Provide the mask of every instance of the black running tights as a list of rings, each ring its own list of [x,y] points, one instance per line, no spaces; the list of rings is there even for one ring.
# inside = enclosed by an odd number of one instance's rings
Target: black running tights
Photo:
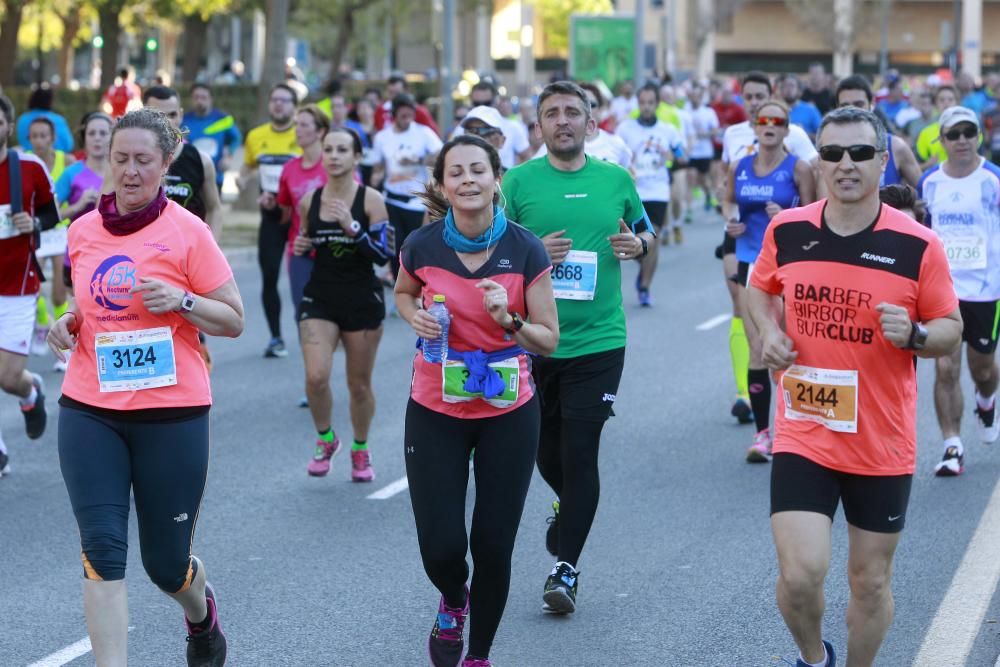
[[[539,408],[536,397],[521,407],[495,417],[476,419],[462,419],[435,412],[411,400],[407,406],[404,441],[406,468],[420,551],[426,573],[433,584],[442,594],[448,606],[462,607],[465,597],[464,588],[470,575],[466,555],[470,547],[474,568],[470,591],[469,652],[478,657],[487,657],[502,616],[509,591],[512,551],[533,469],[538,440]],[[465,516],[470,454],[474,448],[475,499],[470,534],[466,533]]]
[[[281,310],[281,301],[278,290],[278,284],[282,260],[285,250],[289,226],[281,224],[272,213],[262,210],[258,239],[258,258],[262,280],[262,300],[266,319],[272,338],[281,338],[280,318]]]
[[[547,417],[542,424],[537,461],[540,474],[559,498],[558,543],[558,560],[566,562],[576,567],[596,514],[600,493],[600,483],[598,461],[600,438],[605,421],[586,420],[556,416]]]

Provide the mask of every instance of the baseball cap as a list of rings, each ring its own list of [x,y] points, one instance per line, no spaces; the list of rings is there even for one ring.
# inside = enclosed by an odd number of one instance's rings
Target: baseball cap
[[[965,122],[973,124],[976,128],[980,127],[978,116],[973,110],[962,106],[952,106],[943,111],[940,118],[940,123],[941,131],[945,132],[957,124]]]
[[[502,131],[502,120],[499,111],[493,107],[485,106],[476,106],[469,110],[461,124],[464,127],[469,121],[474,119],[480,121],[488,126]]]

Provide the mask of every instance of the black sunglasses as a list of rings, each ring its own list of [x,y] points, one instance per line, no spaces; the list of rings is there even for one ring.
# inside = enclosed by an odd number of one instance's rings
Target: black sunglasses
[[[846,151],[853,162],[861,162],[873,159],[879,151],[873,145],[857,144],[845,147],[837,145],[828,145],[820,147],[818,150],[820,158],[824,161],[836,163],[841,161]]]
[[[485,137],[501,133],[499,129],[488,126],[478,126],[476,127],[468,127],[464,128],[466,132],[481,137]]]
[[[964,129],[955,128],[943,134],[945,138],[950,141],[956,141],[960,138],[963,137],[967,139],[972,139],[977,137],[980,131],[975,126],[969,125]]]

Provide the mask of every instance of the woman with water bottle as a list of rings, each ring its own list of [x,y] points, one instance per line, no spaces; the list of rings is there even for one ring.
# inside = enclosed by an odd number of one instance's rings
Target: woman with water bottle
[[[424,569],[441,596],[427,648],[434,667],[490,667],[489,652],[504,609],[509,587],[512,550],[536,456],[539,428],[539,409],[532,382],[530,354],[549,355],[558,344],[558,321],[550,276],[551,264],[542,242],[522,227],[507,221],[500,203],[501,162],[494,148],[476,136],[462,135],[444,145],[433,168],[433,181],[422,196],[434,222],[412,233],[403,245],[395,295],[398,311],[420,338],[406,414],[404,448],[411,499]],[[476,498],[470,535],[466,533],[465,508],[471,454],[476,484]],[[465,621],[471,615],[468,652],[463,659]],[[475,569],[470,586],[466,553],[470,546]]]

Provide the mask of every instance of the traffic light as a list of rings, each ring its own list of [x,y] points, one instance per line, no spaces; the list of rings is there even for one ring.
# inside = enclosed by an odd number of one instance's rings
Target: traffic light
[[[99,49],[103,47],[104,41],[102,36],[98,35],[93,38],[92,43],[93,47]]]
[[[151,52],[156,51],[158,47],[158,41],[154,38],[147,39],[145,44],[146,50]]]

